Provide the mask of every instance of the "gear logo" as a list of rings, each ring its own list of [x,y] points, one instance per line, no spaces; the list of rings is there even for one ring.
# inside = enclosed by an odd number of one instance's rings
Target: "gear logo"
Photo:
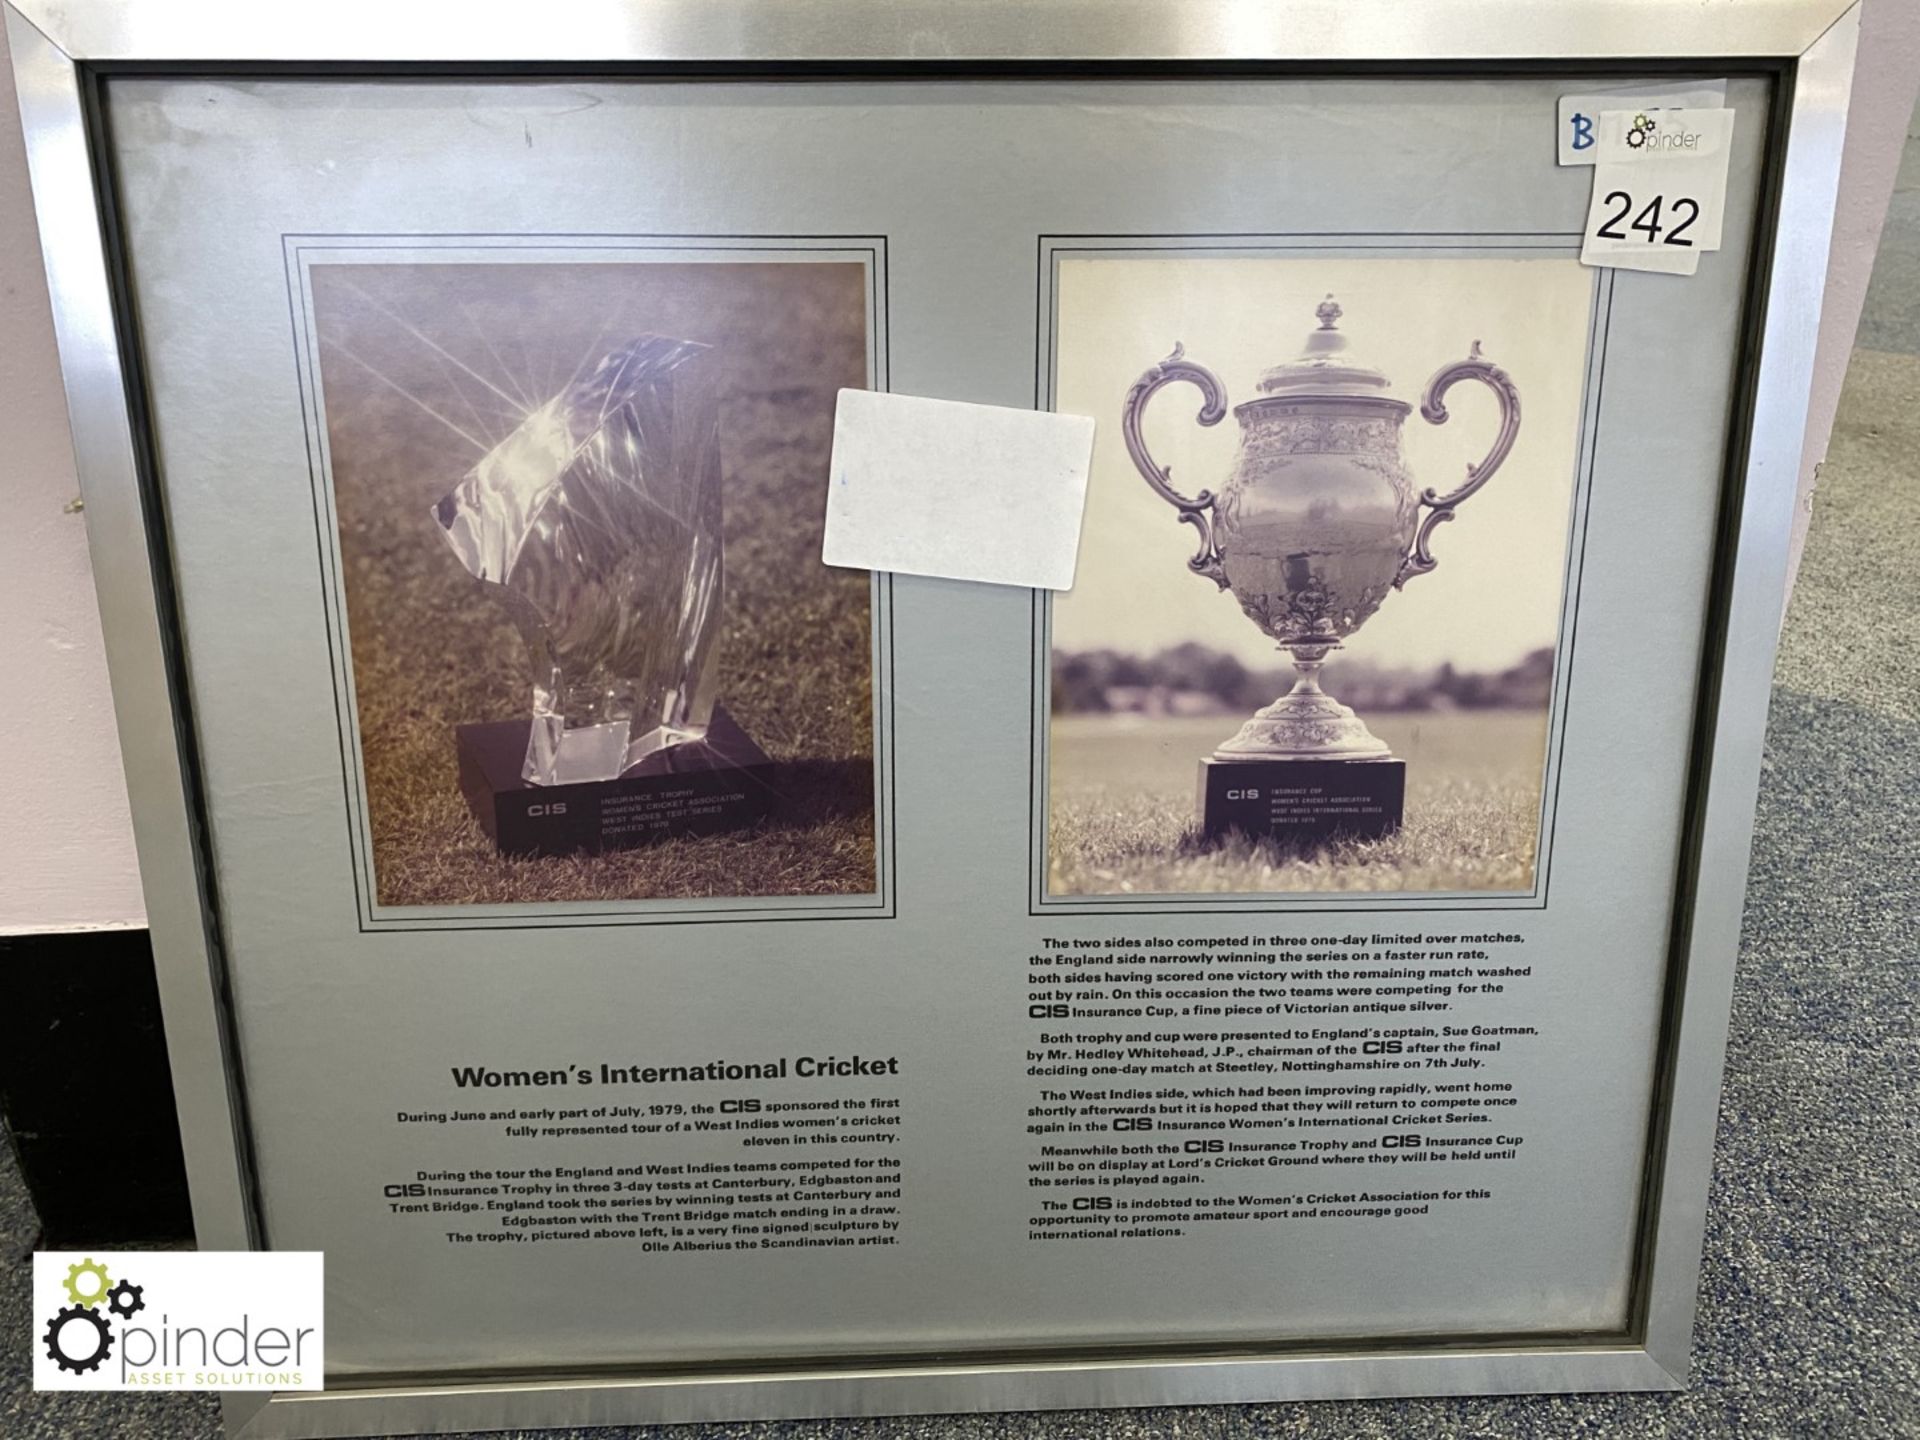
[[[1625,135],[1625,142],[1630,148],[1639,149],[1646,147],[1655,137],[1657,130],[1656,122],[1645,113],[1638,113]]]
[[[145,1308],[143,1296],[143,1287],[122,1280],[107,1293],[108,1307],[120,1318],[129,1318]]]
[[[144,1391],[166,1389],[210,1392],[324,1390],[324,1256],[316,1251],[38,1251],[33,1254],[31,1300],[16,1308],[36,1391]]]
[[[90,1258],[70,1266],[64,1285],[72,1305],[87,1307],[96,1306],[105,1298],[112,1283],[104,1266]],[[90,1279],[92,1284],[81,1283]]]
[[[85,1374],[96,1370],[113,1351],[114,1333],[101,1307],[123,1320],[144,1308],[143,1288],[125,1280],[115,1283],[105,1267],[90,1257],[70,1266],[63,1284],[70,1303],[59,1309],[49,1321],[43,1338],[49,1358],[62,1370],[72,1374]]]

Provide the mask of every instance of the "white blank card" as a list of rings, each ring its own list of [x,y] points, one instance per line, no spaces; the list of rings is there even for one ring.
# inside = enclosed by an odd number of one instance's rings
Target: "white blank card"
[[[1063,591],[1073,584],[1095,424],[1089,417],[845,389],[838,393],[822,559],[832,565]]]

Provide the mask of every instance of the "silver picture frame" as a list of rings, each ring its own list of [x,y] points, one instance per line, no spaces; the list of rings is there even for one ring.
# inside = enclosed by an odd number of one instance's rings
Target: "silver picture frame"
[[[1719,580],[1704,671],[1649,1162],[1638,1310],[1628,1334],[1580,1342],[1292,1347],[1261,1353],[887,1360],[481,1380],[429,1376],[319,1393],[224,1398],[230,1435],[292,1437],[504,1428],[1426,1395],[1676,1389],[1685,1383],[1749,846],[1859,22],[1856,0],[1761,0],[1711,8],[1680,0],[1424,0],[904,0],[582,0],[559,8],[493,0],[462,6],[455,24],[442,6],[248,4],[217,0],[3,0],[68,402],[200,1246],[223,1251],[257,1244],[256,1200],[203,823],[194,732],[183,692],[165,535],[152,506],[143,399],[119,279],[125,263],[97,141],[98,89],[114,73],[390,73],[425,68],[478,74],[779,72],[1073,74],[1206,68],[1210,73],[1473,73],[1616,67],[1689,74],[1735,65],[1772,71],[1777,95]]]

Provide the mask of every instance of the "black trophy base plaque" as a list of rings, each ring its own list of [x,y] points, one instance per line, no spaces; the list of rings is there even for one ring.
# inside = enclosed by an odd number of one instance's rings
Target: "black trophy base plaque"
[[[461,789],[480,825],[503,853],[530,856],[594,853],[639,847],[672,838],[709,835],[752,825],[766,815],[771,804],[773,763],[720,706],[714,708],[706,738],[656,752],[614,780],[551,786],[533,786],[521,777],[532,721],[520,719],[455,727]]]
[[[1310,846],[1338,838],[1376,839],[1397,831],[1402,823],[1406,764],[1401,759],[1220,761],[1210,757],[1199,762],[1199,808],[1203,836],[1211,842],[1236,831],[1252,838],[1270,838],[1287,846]]]

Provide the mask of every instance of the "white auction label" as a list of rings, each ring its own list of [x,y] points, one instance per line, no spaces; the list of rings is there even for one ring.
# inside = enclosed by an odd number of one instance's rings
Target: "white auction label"
[[[1661,111],[1607,110],[1598,117],[1593,191],[1584,232],[1581,261],[1589,265],[1688,275],[1695,273],[1700,253],[1720,249],[1734,111],[1729,108]]]

